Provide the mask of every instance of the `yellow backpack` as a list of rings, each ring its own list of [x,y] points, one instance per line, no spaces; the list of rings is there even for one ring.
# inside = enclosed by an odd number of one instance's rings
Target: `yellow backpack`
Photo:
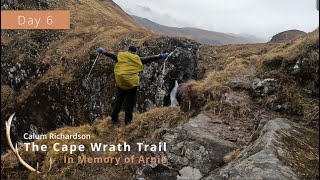
[[[114,69],[115,77],[116,82],[119,87],[124,90],[128,90],[133,88],[139,86],[140,82],[140,79],[139,74],[143,69],[143,65],[139,56],[128,52],[119,52],[117,58],[118,62],[116,64]]]

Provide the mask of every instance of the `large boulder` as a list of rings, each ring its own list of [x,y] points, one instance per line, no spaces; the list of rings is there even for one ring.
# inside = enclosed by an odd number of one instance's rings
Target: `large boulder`
[[[171,163],[179,169],[181,169],[186,166],[191,166],[191,167],[199,169],[202,174],[207,174],[212,170],[222,166],[224,163],[223,157],[230,152],[236,148],[235,144],[229,141],[223,140],[218,135],[218,131],[215,127],[215,123],[218,119],[213,119],[204,114],[200,114],[181,127],[168,132],[163,136],[163,140],[168,143],[168,148],[167,155]]]
[[[169,162],[167,166],[167,170],[159,172],[159,167],[152,168],[152,173],[147,174],[143,174],[139,177],[149,179],[151,174],[158,174],[158,179],[167,179],[174,176],[178,179],[190,179],[195,180],[207,175],[212,171],[224,165],[225,164],[224,159],[225,155],[236,149],[236,144],[232,142],[219,137],[221,128],[216,124],[221,121],[218,117],[214,118],[211,118],[204,114],[201,114],[189,120],[189,122],[180,127],[173,129],[166,129],[164,135],[162,136],[162,140],[167,143],[167,152],[163,155],[168,158]]]
[[[319,179],[319,132],[311,129],[309,129],[285,119],[278,118],[273,120],[261,122],[257,132],[253,135],[253,139],[249,146],[240,153],[239,158],[222,168],[212,172],[210,176],[202,179],[205,180],[236,179],[315,179]]]
[[[193,168],[189,166],[184,168],[179,171],[180,176],[177,177],[177,180],[199,180],[202,176],[200,171],[198,170],[200,169],[197,169]]]

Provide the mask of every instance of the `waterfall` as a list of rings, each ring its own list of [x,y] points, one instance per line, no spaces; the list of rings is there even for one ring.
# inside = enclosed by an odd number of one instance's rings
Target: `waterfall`
[[[171,107],[175,107],[179,106],[179,104],[176,97],[177,96],[178,88],[179,85],[177,79],[175,82],[175,86],[171,92],[170,94],[171,106]]]

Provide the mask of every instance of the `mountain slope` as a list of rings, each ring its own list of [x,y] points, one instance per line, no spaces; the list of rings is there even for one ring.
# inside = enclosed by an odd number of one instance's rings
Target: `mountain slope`
[[[76,127],[66,127],[55,130],[51,133],[82,133],[92,135],[92,139],[78,142],[89,147],[91,142],[107,142],[114,143],[129,142],[133,143],[140,142],[156,143],[161,140],[172,144],[165,154],[170,158],[170,164],[152,166],[144,163],[132,164],[124,164],[120,166],[104,164],[71,164],[63,163],[63,156],[69,152],[57,153],[50,149],[48,153],[38,155],[31,152],[24,152],[22,145],[20,149],[23,159],[35,166],[35,161],[40,161],[44,165],[48,165],[50,157],[55,158],[52,171],[48,175],[48,179],[131,179],[175,179],[179,176],[187,179],[193,177],[207,177],[204,179],[222,179],[226,177],[248,179],[252,178],[277,179],[316,179],[319,175],[319,133],[316,129],[319,121],[319,94],[311,93],[313,89],[319,88],[319,31],[317,30],[304,38],[300,38],[288,44],[273,44],[210,46],[205,45],[200,48],[198,65],[206,71],[205,78],[181,84],[179,88],[181,108],[156,108],[141,114],[135,114],[134,122],[128,126],[121,125],[115,126],[108,124],[109,118],[96,121],[91,125],[87,125]],[[2,177],[17,179],[35,179],[35,174],[29,172],[17,164],[12,153],[8,153],[2,156],[1,162],[4,166],[1,170]],[[88,151],[82,152],[77,151],[74,156],[100,157],[101,153]],[[104,152],[105,156],[125,157],[127,153]],[[153,156],[158,153],[149,152],[130,153],[136,156]],[[294,73],[296,64],[302,59],[306,60],[299,65],[300,70]],[[35,143],[52,145],[52,141],[40,140]],[[74,140],[63,140],[63,144],[73,144]],[[310,87],[304,84],[312,84],[315,88]],[[256,168],[262,169],[258,171],[252,171]],[[191,174],[184,171],[185,167]],[[303,81],[308,77],[308,82]],[[158,38],[154,41],[162,41]]]
[[[285,44],[249,44],[214,46],[204,45],[181,38],[160,37],[140,27],[113,2],[104,0],[73,0],[69,1],[41,1],[40,9],[72,9],[72,29],[65,31],[3,31],[1,35],[2,60],[1,69],[1,144],[2,152],[6,150],[4,122],[15,111],[17,116],[13,121],[11,135],[13,142],[27,142],[22,137],[25,132],[39,134],[44,133],[71,134],[78,133],[92,135],[90,140],[36,140],[35,144],[46,144],[49,148],[47,152],[27,152],[22,144],[18,147],[22,158],[32,166],[46,168],[51,157],[55,160],[46,179],[69,179],[90,180],[103,179],[107,180],[156,179],[175,179],[180,176],[184,179],[195,179],[188,172],[196,173],[196,177],[212,175],[212,177],[249,179],[253,177],[267,179],[285,179],[272,177],[279,174],[274,168],[288,175],[302,179],[314,179],[319,176],[319,133],[314,133],[312,128],[317,128],[319,123],[319,30]],[[120,114],[121,124],[114,126],[109,123],[111,119],[107,117],[114,103],[115,85],[113,73],[113,64],[109,58],[100,58],[91,76],[87,77],[100,45],[114,52],[125,49],[132,43],[140,46],[139,54],[143,56],[175,51],[173,55],[166,63],[162,60],[147,65],[142,73],[137,105],[133,123],[124,127],[124,113]],[[161,154],[157,152],[139,152],[134,149],[131,153],[101,152],[87,150],[83,152],[77,151],[72,155],[68,152],[57,152],[50,148],[56,142],[68,145],[83,144],[88,148],[92,142],[114,144],[126,142],[134,144],[138,142],[157,143],[161,141],[168,142],[168,151],[163,153],[170,159],[170,164],[152,166],[146,163],[113,165],[101,163],[95,164],[80,164],[76,162],[76,156],[99,157],[121,157],[133,155],[149,157]],[[40,179],[35,173],[30,172],[19,163],[13,153],[11,151],[1,156],[1,179]],[[180,108],[162,107],[170,102],[170,92],[176,79],[179,83],[178,96]],[[39,0],[31,0],[26,3],[17,1],[9,6],[19,9],[39,9]],[[75,163],[63,163],[64,155],[75,157]],[[263,155],[258,158],[249,158],[250,167],[246,160],[248,155],[254,157],[255,151]],[[270,148],[262,145],[271,141],[271,160],[268,153]],[[276,123],[272,119],[280,117],[288,120],[277,119]],[[282,167],[290,170],[290,174],[286,173]],[[289,120],[297,123],[284,123]],[[279,138],[275,131],[284,137]],[[263,128],[263,124],[268,124],[267,128]]]
[[[27,2],[23,1],[1,1],[1,5],[13,9],[39,9],[46,10],[59,9],[71,11],[71,30],[32,30],[28,31],[22,30],[2,30],[1,35],[1,95],[2,99],[1,104],[1,119],[7,119],[14,111],[22,122],[16,124],[17,131],[13,132],[20,137],[25,132],[35,131],[39,133],[67,125],[77,125],[91,122],[97,117],[96,113],[87,113],[92,110],[99,113],[110,111],[111,105],[98,109],[96,105],[104,103],[111,104],[114,85],[111,62],[101,60],[97,62],[93,75],[98,76],[91,79],[86,77],[97,55],[97,47],[103,47],[109,51],[117,51],[131,44],[140,44],[154,34],[142,28],[136,23],[111,0],[95,0],[85,1],[81,0],[61,1],[43,1],[40,5],[38,0],[32,0]],[[4,138],[4,122],[1,120],[1,133]],[[95,86],[93,81],[98,82],[102,87]],[[1,148],[2,153],[6,148],[4,144]],[[5,140],[1,138],[1,143],[5,144]],[[97,88],[102,95],[98,95]]]
[[[132,15],[132,16],[136,22],[137,21],[140,25],[157,33],[168,36],[175,37],[184,37],[192,39],[204,44],[220,45],[231,44],[241,44],[252,43],[256,43],[259,41],[256,41],[252,38],[246,38],[230,34],[228,34],[217,32],[210,31],[194,28],[179,28],[166,26],[158,24],[147,19]]]
[[[12,113],[16,112],[15,126],[13,134],[17,141],[23,141],[22,137],[25,132],[38,134],[43,133],[67,126],[76,126],[93,123],[98,119],[108,116],[112,112],[116,89],[113,70],[115,62],[102,55],[95,65],[90,77],[88,74],[98,54],[97,51],[98,47],[104,47],[107,51],[116,52],[126,50],[129,45],[135,45],[140,47],[138,52],[140,56],[146,56],[175,51],[174,56],[168,60],[166,74],[162,75],[163,59],[146,65],[145,69],[141,75],[141,83],[139,96],[137,102],[136,111],[144,112],[152,108],[170,104],[170,93],[177,79],[180,83],[193,79],[200,78],[202,74],[197,67],[197,54],[200,44],[189,39],[161,37],[141,27],[110,0],[104,1],[97,0],[83,1],[76,0],[68,1],[48,2],[39,8],[44,9],[71,9],[71,29],[60,31],[53,30],[13,31],[3,31],[1,35],[2,58],[1,71],[1,95],[2,99],[1,118],[6,120]],[[39,9],[38,0],[34,0],[27,3],[20,2],[9,5],[14,8]],[[4,122],[2,121],[1,131],[2,153],[7,150],[5,140]],[[164,83],[160,82],[165,79]]]

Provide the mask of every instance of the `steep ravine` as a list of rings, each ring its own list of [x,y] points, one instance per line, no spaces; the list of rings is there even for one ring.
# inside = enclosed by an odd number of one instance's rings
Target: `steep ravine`
[[[108,116],[111,112],[115,96],[115,84],[113,74],[113,64],[112,60],[102,56],[88,79],[87,76],[97,51],[93,48],[90,55],[87,56],[89,60],[84,67],[74,70],[72,80],[65,82],[50,80],[38,84],[24,102],[20,104],[14,111],[18,120],[14,120],[15,127],[13,133],[17,137],[21,137],[25,132],[43,133],[66,126],[77,126],[88,123],[92,124],[96,119],[100,119],[104,116]],[[146,66],[141,76],[142,81],[140,86],[136,112],[144,112],[151,108],[166,106],[170,105],[170,93],[174,86],[175,80],[179,80],[179,84],[195,78],[198,75],[197,68],[196,54],[198,49],[198,44],[188,40],[181,40],[170,38],[166,38],[159,41],[160,37],[155,39],[150,39],[141,46],[141,56],[157,54],[176,50],[173,56],[167,61],[167,68],[164,77],[164,82],[162,91],[165,95],[160,99],[156,98],[159,82],[159,77],[162,75],[163,59]],[[12,72],[13,79],[17,79],[21,75],[19,72],[29,71],[23,67],[19,69]],[[8,109],[4,111],[4,117],[14,110]],[[10,69],[3,68],[11,74]],[[41,77],[40,72],[34,76]],[[158,46],[158,49],[148,48]],[[189,66],[189,70],[184,69]]]
[[[117,43],[126,39],[139,46],[147,38],[154,34],[145,30],[138,25],[111,0],[101,1],[97,0],[85,1],[74,0],[70,1],[48,1],[32,0],[27,2],[23,1],[1,1],[2,9],[10,10],[14,9],[25,10],[67,9],[71,11],[71,30],[5,30],[1,32],[1,120],[1,133],[4,138],[4,122],[12,113],[16,112],[15,128],[13,133],[16,140],[21,140],[22,134],[28,132],[44,133],[68,125],[76,126],[82,124],[91,123],[96,119],[108,114],[110,110],[114,93],[114,84],[112,72],[112,64],[100,59],[97,66],[94,70],[95,74],[88,80],[85,79],[94,58],[97,54],[97,47],[104,47],[110,50],[125,50],[129,43],[121,49],[117,49]],[[3,153],[6,149],[5,139],[1,138],[1,152]],[[90,13],[94,11],[99,13]]]
[[[204,46],[188,39],[172,38],[157,36],[141,28],[113,2],[96,0],[86,1],[79,0],[64,2],[39,1],[33,0],[25,6],[19,6],[23,1],[17,1],[5,8],[47,9],[64,8],[71,9],[80,19],[72,19],[72,31],[6,31],[1,34],[2,61],[1,68],[1,122],[1,165],[1,179],[37,179],[38,177],[21,166],[11,152],[5,153],[7,149],[5,145],[4,122],[12,113],[16,112],[11,135],[14,143],[22,140],[24,132],[41,133],[82,133],[92,135],[93,139],[79,142],[87,146],[93,141],[108,143],[131,142],[158,143],[162,141],[168,142],[168,152],[142,153],[147,156],[163,155],[168,157],[170,163],[163,165],[151,166],[147,164],[114,166],[65,164],[61,162],[65,153],[56,153],[51,149],[46,153],[25,152],[20,145],[21,156],[35,168],[37,160],[43,168],[48,164],[50,157],[55,159],[52,170],[46,179],[151,179],[190,179],[194,180],[237,179],[319,179],[319,147],[318,119],[319,107],[319,30],[294,41],[283,44],[261,44],[214,46]],[[139,46],[139,55],[143,56],[175,51],[166,64],[165,74],[162,73],[164,60],[160,60],[147,65],[141,75],[141,83],[133,123],[128,126],[112,126],[108,117],[114,102],[115,84],[113,74],[113,61],[105,57],[100,58],[89,78],[87,75],[96,56],[98,47],[103,47],[109,51],[117,52],[125,49],[132,44]],[[180,107],[170,107],[170,93],[177,80],[179,85],[177,93]],[[90,152],[76,152],[75,155],[97,156],[102,154]],[[52,145],[52,141],[40,140],[35,143]],[[98,9],[102,15],[96,15],[90,12]],[[103,155],[123,156],[126,154],[107,154]],[[66,139],[63,143],[70,144],[75,143]],[[164,85],[159,81],[164,74]],[[92,19],[97,19],[91,27]],[[9,2],[3,1],[2,6]]]
[[[134,123],[129,126],[113,126],[108,123],[109,118],[104,118],[86,126],[59,128],[53,133],[73,132],[88,133],[94,135],[94,141],[114,143],[125,141],[134,143],[142,141],[152,143],[163,141],[168,143],[168,152],[143,153],[143,155],[162,155],[168,157],[169,163],[165,165],[151,166],[147,164],[139,165],[109,166],[102,165],[86,166],[80,166],[80,170],[62,162],[62,154],[58,156],[52,156],[52,151],[38,157],[28,152],[22,155],[30,163],[35,158],[48,164],[48,157],[56,158],[52,171],[48,175],[48,179],[66,178],[89,179],[195,179],[209,180],[262,178],[269,179],[317,179],[319,175],[318,167],[319,157],[318,151],[319,147],[318,131],[305,123],[304,117],[296,115],[290,117],[290,109],[285,109],[280,112],[272,106],[259,104],[259,99],[267,98],[271,96],[283,96],[281,85],[287,87],[287,82],[281,79],[276,80],[280,75],[288,77],[293,75],[280,69],[276,75],[262,68],[268,68],[268,61],[273,61],[272,55],[276,52],[283,51],[291,51],[298,47],[303,48],[302,52],[307,62],[317,61],[314,51],[309,48],[318,48],[318,41],[310,40],[318,37],[317,30],[304,39],[294,42],[286,49],[279,50],[277,45],[241,45],[220,47],[210,46],[198,48],[198,44],[186,40],[166,38],[156,38],[147,40],[143,45],[139,53],[147,55],[160,52],[163,46],[172,47],[165,51],[171,51],[179,47],[176,54],[168,62],[174,77],[169,76],[168,82],[178,80],[182,82],[178,89],[181,104],[181,108],[152,108],[144,106],[140,111],[146,113],[136,113]],[[16,165],[10,152],[2,157],[2,161],[5,165],[1,173],[3,178],[27,179],[34,179],[35,175]],[[106,73],[102,67],[113,67],[99,64],[89,80],[95,82],[92,86],[86,86],[87,81],[84,77],[81,82],[84,88],[97,92],[102,89],[98,80],[101,72]],[[149,66],[152,71],[144,71],[142,75],[149,77],[150,84],[140,91],[153,88],[151,78],[158,78],[157,74],[161,74],[163,62],[161,60]],[[192,74],[179,74],[187,71],[179,71],[179,62],[196,62],[198,71],[191,67]],[[204,65],[214,56],[213,69]],[[190,54],[183,50],[187,47],[192,49],[199,55]],[[206,78],[199,77],[199,72],[206,72]],[[189,81],[182,78],[186,76],[197,80]],[[168,94],[173,87],[169,83],[164,86],[169,88]],[[287,98],[288,105],[297,102]],[[152,106],[156,106],[157,101],[150,100]],[[47,141],[39,141],[38,143],[51,144]],[[258,81],[256,76],[266,77]],[[178,52],[185,52],[187,56],[183,56]],[[85,155],[95,155],[87,151]],[[110,68],[110,78],[112,78],[112,69]],[[317,101],[317,94],[312,99]],[[300,86],[292,86],[291,88],[300,88]],[[92,59],[96,52],[92,51]],[[315,120],[308,122],[317,124]],[[191,61],[185,60],[189,56]],[[300,68],[310,67],[305,65]],[[90,143],[83,140],[84,144]],[[300,74],[292,74],[298,77]],[[84,72],[83,77],[88,73]],[[211,54],[207,52],[216,52]]]

